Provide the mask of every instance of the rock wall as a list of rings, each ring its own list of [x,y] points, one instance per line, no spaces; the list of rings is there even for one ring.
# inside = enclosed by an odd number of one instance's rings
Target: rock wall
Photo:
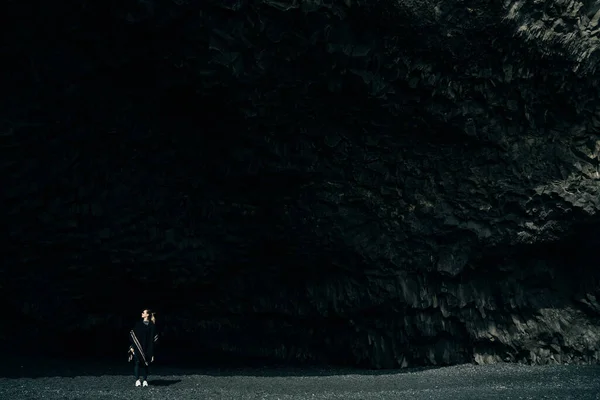
[[[8,15],[28,17],[8,25],[1,52],[10,72],[0,77],[3,88],[1,150],[4,258],[0,272],[0,293],[8,317],[21,322],[0,327],[4,344],[46,345],[59,351],[83,351],[92,339],[98,352],[121,351],[130,324],[143,306],[158,309],[166,348],[188,345],[196,352],[297,362],[323,362],[385,368],[470,362],[582,363],[597,362],[600,337],[597,256],[600,192],[600,102],[598,98],[598,1],[417,2],[305,1],[146,1],[58,4],[11,2]]]

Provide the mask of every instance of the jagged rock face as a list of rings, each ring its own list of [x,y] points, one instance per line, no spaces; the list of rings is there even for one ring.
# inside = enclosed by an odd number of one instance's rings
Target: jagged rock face
[[[157,308],[167,347],[179,342],[199,351],[294,361],[345,363],[381,368],[473,362],[596,362],[600,337],[597,262],[599,193],[600,111],[597,64],[599,2],[554,1],[456,2],[255,1],[151,1],[69,6],[42,3],[27,24],[13,25],[3,50],[11,73],[0,78],[11,94],[3,100],[2,155],[5,255],[0,280],[7,317],[24,320],[0,330],[7,344],[17,337],[31,344],[42,329],[53,338],[95,338],[97,349],[122,349],[128,327],[143,306]],[[11,5],[14,16],[33,11],[17,1]]]

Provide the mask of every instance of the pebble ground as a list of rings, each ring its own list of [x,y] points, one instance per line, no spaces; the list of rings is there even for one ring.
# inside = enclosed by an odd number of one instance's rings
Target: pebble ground
[[[530,366],[511,364],[502,364],[481,366],[467,365],[427,369],[374,371],[370,370],[311,368],[209,368],[199,369],[153,366],[149,380],[149,388],[135,387],[129,364],[118,366],[100,363],[90,364],[63,362],[11,363],[9,368],[0,368],[0,399],[22,400],[37,399],[57,400],[132,399],[154,400],[239,399],[299,400],[312,399],[368,400],[429,399],[481,400],[490,399],[600,399],[600,366]]]

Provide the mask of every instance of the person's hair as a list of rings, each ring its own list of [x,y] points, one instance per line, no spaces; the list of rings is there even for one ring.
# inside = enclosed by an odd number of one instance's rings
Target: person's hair
[[[149,315],[150,313],[150,319],[154,325],[155,323],[156,325],[156,316],[155,318],[156,313],[153,310],[149,309],[145,309],[145,310]]]

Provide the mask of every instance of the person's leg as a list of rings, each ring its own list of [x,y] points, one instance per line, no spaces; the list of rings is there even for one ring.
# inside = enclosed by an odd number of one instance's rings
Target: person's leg
[[[136,357],[134,364],[134,374],[136,381],[139,380],[139,361]]]
[[[143,382],[142,386],[145,387],[149,386],[148,385],[147,379],[149,370],[149,368],[148,366],[144,364],[143,367]]]

